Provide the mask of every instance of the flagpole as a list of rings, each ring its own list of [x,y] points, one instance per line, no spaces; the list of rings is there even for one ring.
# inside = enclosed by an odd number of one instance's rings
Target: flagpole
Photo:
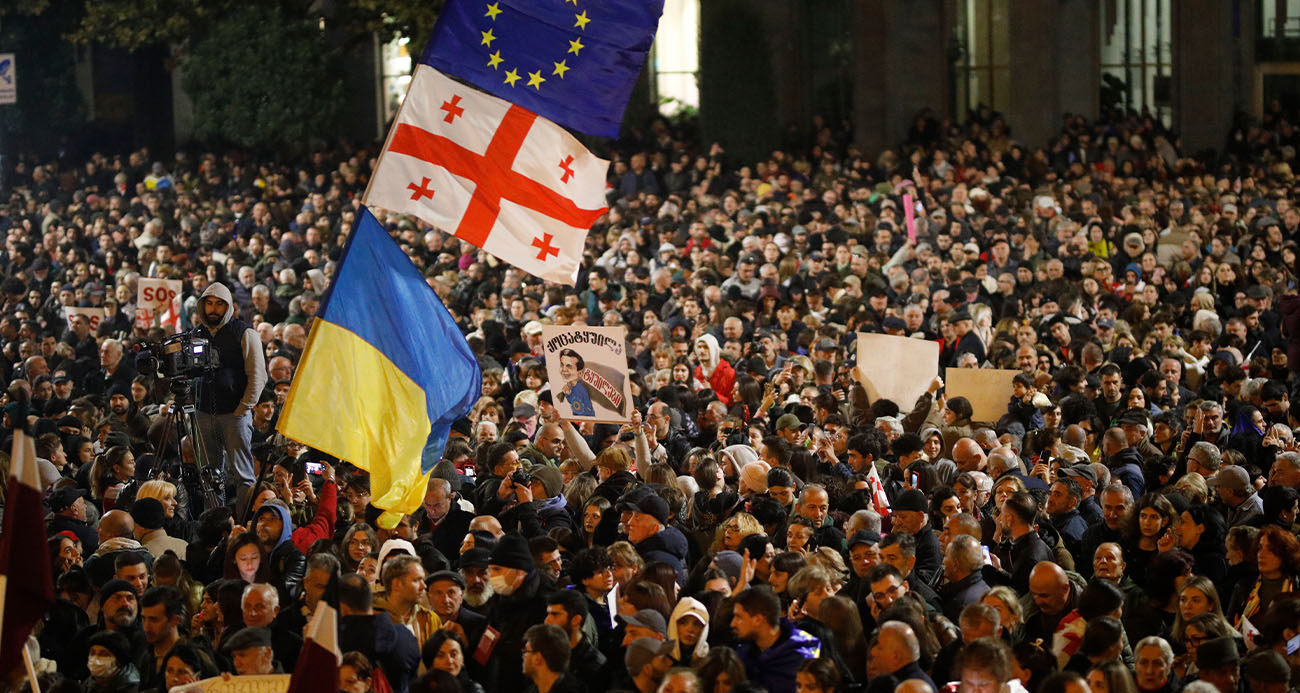
[[[31,687],[32,693],[40,693],[41,690],[39,684],[38,679],[31,656],[30,650],[24,642],[22,646],[23,659],[29,681]]]
[[[7,586],[8,574],[0,574],[0,639],[3,639],[4,625],[5,601],[7,594]],[[8,509],[6,509],[6,514],[8,513]]]

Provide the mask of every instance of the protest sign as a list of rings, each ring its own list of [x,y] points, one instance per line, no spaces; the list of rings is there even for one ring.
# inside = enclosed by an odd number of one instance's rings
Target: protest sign
[[[593,327],[581,326],[543,326],[542,334],[548,377],[554,405],[562,418],[568,420],[613,423],[626,423],[630,420],[631,396],[626,353],[626,327]]]
[[[291,675],[285,674],[270,675],[222,676],[213,677],[193,683],[171,688],[169,693],[285,693],[289,686]]]
[[[74,315],[79,315],[84,317],[89,321],[92,335],[98,330],[98,329],[105,316],[105,309],[101,307],[88,307],[64,306],[64,318],[70,323]]]
[[[929,384],[937,374],[940,348],[937,342],[882,334],[858,333],[857,338],[857,375],[872,402],[882,398],[892,400],[904,411],[910,411],[919,396],[925,393]]]
[[[1019,370],[1009,370],[955,368],[948,368],[945,375],[946,393],[949,399],[958,396],[966,397],[970,401],[973,410],[972,421],[996,422],[1007,413],[1007,407],[1012,395],[1012,380]]]
[[[137,284],[137,303],[136,328],[147,329],[158,326],[171,327],[173,332],[178,332],[182,329],[180,317],[181,309],[182,280],[143,278]]]

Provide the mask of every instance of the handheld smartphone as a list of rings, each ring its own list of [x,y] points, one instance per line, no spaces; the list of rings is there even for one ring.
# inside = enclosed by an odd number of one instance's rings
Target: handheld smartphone
[[[307,462],[305,465],[307,474],[322,475],[324,468],[324,464],[319,462]]]
[[[988,546],[981,546],[985,565],[992,565],[992,563]]]
[[[1293,655],[1298,651],[1300,651],[1300,634],[1288,640],[1287,645],[1287,652],[1288,656]]]
[[[913,488],[917,488],[919,481],[919,475],[914,472],[911,475],[911,484]]]

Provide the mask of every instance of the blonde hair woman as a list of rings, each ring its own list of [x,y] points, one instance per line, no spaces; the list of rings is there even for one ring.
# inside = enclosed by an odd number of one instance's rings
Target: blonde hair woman
[[[171,519],[175,516],[175,512],[178,505],[176,498],[176,486],[167,480],[154,479],[141,483],[135,499],[152,498],[156,499],[162,504],[166,518]]]
[[[726,550],[737,551],[740,544],[747,536],[764,533],[763,527],[753,516],[745,512],[738,512],[722,523],[716,531],[714,540],[711,545],[709,551],[713,553]]]
[[[1204,477],[1196,473],[1189,473],[1178,479],[1175,484],[1175,488],[1188,498],[1194,504],[1202,504],[1207,502],[1209,492],[1207,483]]]

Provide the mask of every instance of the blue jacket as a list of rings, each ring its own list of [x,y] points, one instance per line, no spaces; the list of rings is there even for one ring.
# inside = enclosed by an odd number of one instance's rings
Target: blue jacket
[[[817,638],[794,626],[783,618],[780,625],[781,631],[777,641],[765,650],[761,650],[752,642],[742,642],[737,649],[737,653],[744,666],[749,679],[761,685],[772,693],[795,692],[797,673],[804,660],[818,658],[821,654],[821,644]]]
[[[679,585],[684,584],[686,576],[685,567],[689,550],[689,544],[684,534],[676,528],[671,526],[666,526],[661,531],[635,545],[637,552],[646,562],[657,561],[665,563],[673,567],[678,577],[677,581]]]
[[[1105,462],[1111,471],[1112,480],[1118,481],[1128,488],[1135,499],[1140,498],[1145,494],[1145,478],[1142,472],[1142,457],[1136,448],[1130,447],[1121,451]]]

